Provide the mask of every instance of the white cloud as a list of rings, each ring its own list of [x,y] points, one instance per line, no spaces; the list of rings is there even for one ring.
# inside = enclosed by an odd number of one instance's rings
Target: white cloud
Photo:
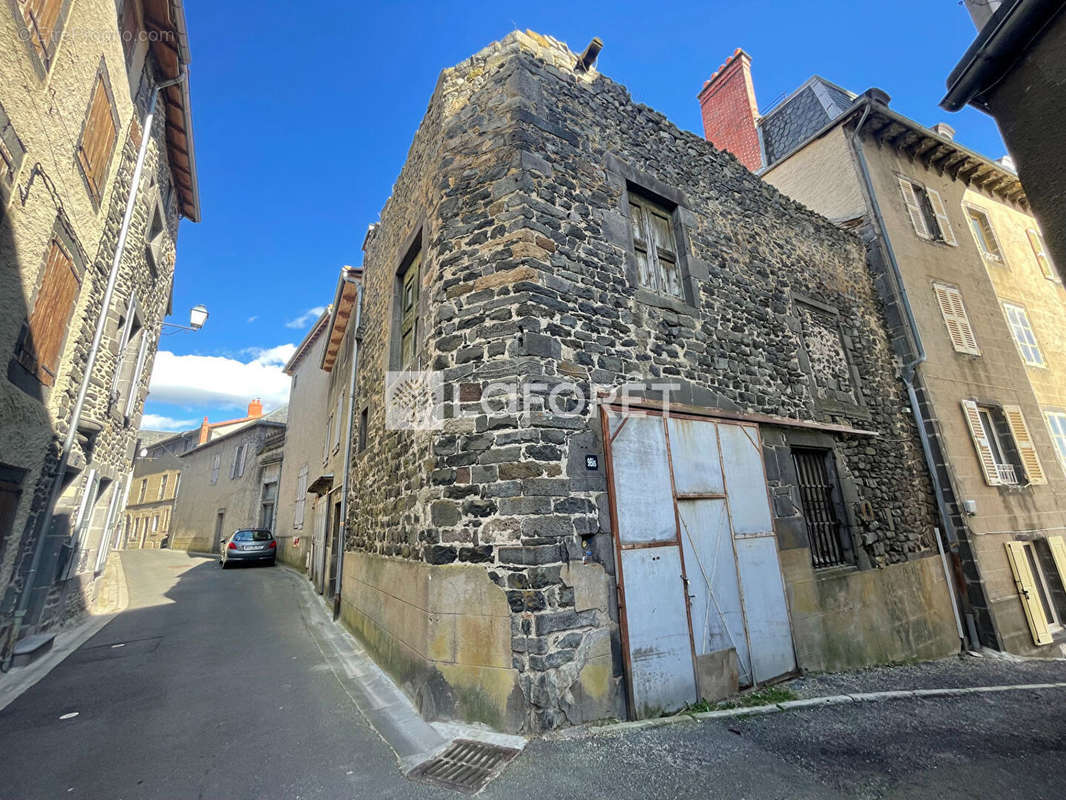
[[[275,408],[288,402],[290,378],[281,371],[284,365],[296,350],[295,344],[285,344],[266,349],[254,348],[245,351],[252,359],[247,361],[222,356],[178,355],[161,349],[156,355],[150,387],[150,401],[186,406],[209,405],[243,408],[252,398],[259,397],[268,408]]]
[[[140,426],[143,429],[165,431],[180,431],[192,429],[199,425],[199,420],[195,419],[177,419],[161,415],[153,414],[143,414]]]
[[[292,329],[304,329],[318,318],[325,310],[325,306],[318,306],[309,309],[299,316],[285,323],[285,326]]]
[[[248,317],[247,322],[247,323],[251,323],[255,322],[258,318],[257,314],[252,316]]]

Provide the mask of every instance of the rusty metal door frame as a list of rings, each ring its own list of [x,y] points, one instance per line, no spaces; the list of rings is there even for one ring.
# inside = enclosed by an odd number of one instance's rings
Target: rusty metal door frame
[[[739,556],[737,552],[733,516],[721,448],[721,439],[716,426],[724,424],[742,428],[750,442],[747,428],[754,429],[755,439],[751,444],[757,449],[768,506],[772,512],[772,500],[766,480],[760,427],[756,422],[702,414],[690,409],[680,413],[672,413],[655,404],[617,404],[608,403],[600,405],[600,413],[608,491],[608,502],[615,556],[617,604],[629,718],[634,717],[636,706],[633,687],[633,672],[629,636],[629,625],[622,555],[623,550],[665,546],[677,546],[682,572],[679,577],[684,598],[694,680],[698,690],[697,660],[692,622],[692,604],[685,561],[678,502],[682,500],[706,499],[724,499],[728,517],[731,549],[733,553],[745,636],[753,685],[758,685],[749,635],[742,580],[739,571]],[[619,531],[612,442],[621,431],[631,413],[662,418],[675,522],[675,539],[658,542],[623,544]],[[716,424],[715,436],[722,473],[724,492],[720,495],[679,495],[676,487],[668,421],[672,417]],[[778,575],[785,598],[785,608],[790,634],[794,631],[784,578],[778,557]],[[620,424],[612,434],[608,412],[621,413]]]

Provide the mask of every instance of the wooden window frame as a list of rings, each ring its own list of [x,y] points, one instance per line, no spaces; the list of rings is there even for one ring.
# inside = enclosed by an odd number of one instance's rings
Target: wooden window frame
[[[37,20],[31,16],[29,6],[45,5],[49,2],[41,3],[30,0],[10,0],[10,5],[19,30],[19,38],[25,43],[38,78],[43,80],[47,78],[55,61],[71,5],[71,0],[51,0],[52,5],[56,7],[56,15],[49,31],[42,30]],[[48,20],[44,19],[43,24],[49,24]]]
[[[655,294],[683,302],[687,300],[683,268],[680,230],[676,220],[677,206],[656,197],[651,193],[630,182],[627,186],[626,206],[630,230],[632,252],[636,261],[636,278],[638,287]],[[657,235],[656,221],[664,226],[666,235],[661,237]],[[662,264],[672,265],[673,287],[669,279],[671,271]]]
[[[53,386],[62,368],[63,356],[71,331],[71,322],[76,312],[83,288],[84,262],[81,252],[62,219],[57,219],[43,252],[42,261],[31,301],[16,344],[15,352],[8,375],[27,392],[31,389],[15,376],[16,370],[34,381],[33,389]],[[54,283],[58,278],[53,275],[53,268],[63,273],[69,269],[75,284],[59,297],[72,292],[65,309],[58,308],[47,326],[48,330],[56,332],[58,338],[48,341],[50,352],[44,353],[49,359],[42,359],[35,344],[40,337],[33,334],[38,324],[37,313],[47,313],[48,309],[38,304],[56,299],[53,294],[63,287]],[[45,326],[43,319],[39,324]]]
[[[394,282],[392,317],[392,331],[388,352],[388,364],[391,371],[411,371],[419,369],[420,357],[419,339],[421,332],[420,310],[421,302],[421,280],[424,273],[424,226],[419,226],[405,243],[402,257],[396,270]],[[406,340],[410,342],[410,352],[404,353]]]
[[[95,211],[99,211],[102,206],[107,179],[119,142],[119,118],[105,59],[101,58],[100,64],[91,88],[89,99],[83,119],[82,129],[75,150],[75,161],[81,173],[84,184]],[[100,142],[90,141],[87,148],[86,137],[94,134],[90,126],[97,95],[97,86],[102,86],[108,106],[112,124],[112,135],[105,149]]]
[[[956,286],[938,281],[933,281],[932,287],[952,345],[956,352],[979,356],[981,352],[963,300],[961,290]]]
[[[10,199],[14,192],[24,158],[26,150],[2,104],[0,104],[0,211],[5,210]]]
[[[1020,356],[1027,366],[1041,368],[1047,368],[1047,363],[1043,355],[1032,324],[1025,307],[1018,303],[1003,300],[1002,305],[1004,315]],[[1023,342],[1018,330],[1028,334],[1032,342]],[[1036,361],[1031,358],[1031,353],[1035,353]]]

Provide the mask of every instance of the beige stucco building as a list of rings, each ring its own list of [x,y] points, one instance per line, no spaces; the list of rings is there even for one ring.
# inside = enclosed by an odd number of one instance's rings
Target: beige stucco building
[[[167,541],[174,500],[180,483],[181,469],[172,468],[139,475],[135,471],[126,508],[124,538],[115,544],[128,549],[161,548]]]
[[[859,97],[816,76],[755,120],[763,157],[758,170],[766,182],[863,237],[891,329],[903,379],[913,387],[912,409],[927,435],[927,463],[935,478],[945,543],[955,557],[959,604],[973,637],[983,644],[1027,654],[1056,655],[1066,652],[1066,546],[1062,537],[1066,532],[1066,341],[1066,296],[1015,172],[958,144],[946,124],[927,128],[892,111],[886,93],[873,89]]]
[[[5,3],[0,10],[0,316],[0,410],[0,658],[9,655],[14,639],[72,617],[92,603],[97,579],[116,540],[139,423],[161,323],[169,311],[179,219],[199,220],[188,80],[189,50],[181,4],[162,0],[88,0],[84,2],[42,1]],[[146,35],[145,17],[152,17],[152,36]]]

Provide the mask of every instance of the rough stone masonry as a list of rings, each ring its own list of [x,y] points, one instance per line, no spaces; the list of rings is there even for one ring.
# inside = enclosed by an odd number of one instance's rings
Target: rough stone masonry
[[[365,244],[365,291],[356,419],[366,419],[365,445],[356,451],[344,587],[345,617],[391,672],[401,678],[427,714],[481,719],[508,729],[535,731],[626,713],[614,582],[615,565],[605,472],[586,469],[586,456],[604,457],[597,410],[575,404],[576,414],[560,415],[541,410],[552,387],[571,381],[584,392],[633,381],[677,383],[671,400],[698,407],[850,425],[878,433],[876,437],[833,436],[833,448],[853,501],[872,511],[855,520],[860,567],[885,567],[927,553],[934,512],[916,438],[903,398],[860,241],[764,184],[732,157],[631,99],[626,89],[594,71],[576,71],[574,54],[554,39],[517,31],[442,74],[393,192]],[[460,597],[424,631],[394,608],[405,589],[371,591],[371,561],[443,582],[460,565],[485,571],[506,598],[509,614],[509,664],[477,663],[478,634],[440,657],[434,649],[447,614],[479,619]],[[420,255],[416,362],[410,369],[438,370],[459,408],[437,432],[385,429],[384,372],[399,368],[400,273]],[[635,191],[673,207],[683,287],[679,298],[639,288],[627,196]],[[785,458],[774,453],[783,436],[767,429],[767,471],[778,521],[804,537]],[[534,408],[528,415],[508,413],[504,396],[480,402],[489,383],[532,386]]]

